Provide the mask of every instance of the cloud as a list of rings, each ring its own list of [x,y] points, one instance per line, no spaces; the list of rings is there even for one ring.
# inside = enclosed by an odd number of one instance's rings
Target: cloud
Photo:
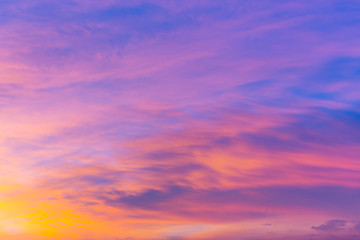
[[[182,219],[199,219],[210,222],[243,220],[275,215],[280,214],[280,212],[301,212],[304,214],[314,212],[319,214],[326,213],[330,213],[351,216],[354,212],[353,208],[343,206],[353,206],[360,198],[359,189],[352,189],[328,187],[312,187],[302,188],[293,186],[279,187],[242,188],[223,190],[225,189],[199,189],[173,185],[163,189],[148,189],[142,192],[130,194],[122,191],[112,192],[107,195],[101,195],[101,192],[93,193],[106,204],[121,209],[125,208],[138,209],[155,212],[160,216],[166,215],[171,218],[175,217]],[[322,231],[334,231],[342,229],[345,225],[347,221],[339,220],[332,220],[320,226],[315,226],[311,229]],[[216,208],[216,206],[225,206],[222,208]],[[266,209],[272,209],[271,213]]]
[[[355,224],[354,228],[355,230],[360,232],[360,223],[356,223],[358,224]]]
[[[333,219],[335,220],[330,220],[325,223],[318,226],[313,226],[312,228],[313,230],[322,231],[337,231],[344,230],[347,223],[347,221],[343,220]]]

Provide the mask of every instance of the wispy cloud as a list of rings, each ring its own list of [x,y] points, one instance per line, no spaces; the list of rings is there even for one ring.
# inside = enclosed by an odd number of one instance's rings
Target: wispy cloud
[[[319,231],[337,231],[344,230],[344,229],[346,225],[346,221],[344,220],[340,220],[336,219],[334,220],[330,220],[325,223],[318,226],[313,226],[312,229]]]

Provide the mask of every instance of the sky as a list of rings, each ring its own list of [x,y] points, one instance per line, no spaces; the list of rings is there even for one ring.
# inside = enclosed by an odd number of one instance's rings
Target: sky
[[[19,240],[188,240],[354,240],[360,238],[360,3],[356,0],[270,0],[137,0],[127,1],[105,0],[0,0],[0,239]]]

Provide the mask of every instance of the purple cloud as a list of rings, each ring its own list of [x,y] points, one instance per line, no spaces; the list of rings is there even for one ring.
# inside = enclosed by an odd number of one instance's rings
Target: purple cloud
[[[325,223],[318,226],[312,226],[313,231],[314,230],[321,231],[337,231],[344,230],[346,226],[347,222],[348,221],[335,219],[334,220],[330,220]]]

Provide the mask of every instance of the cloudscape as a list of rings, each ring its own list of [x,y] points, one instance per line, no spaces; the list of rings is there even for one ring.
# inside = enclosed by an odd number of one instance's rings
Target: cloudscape
[[[127,1],[105,0],[0,0],[0,239],[21,240],[231,240],[360,240],[360,2],[356,0],[310,0],[132,0]]]

